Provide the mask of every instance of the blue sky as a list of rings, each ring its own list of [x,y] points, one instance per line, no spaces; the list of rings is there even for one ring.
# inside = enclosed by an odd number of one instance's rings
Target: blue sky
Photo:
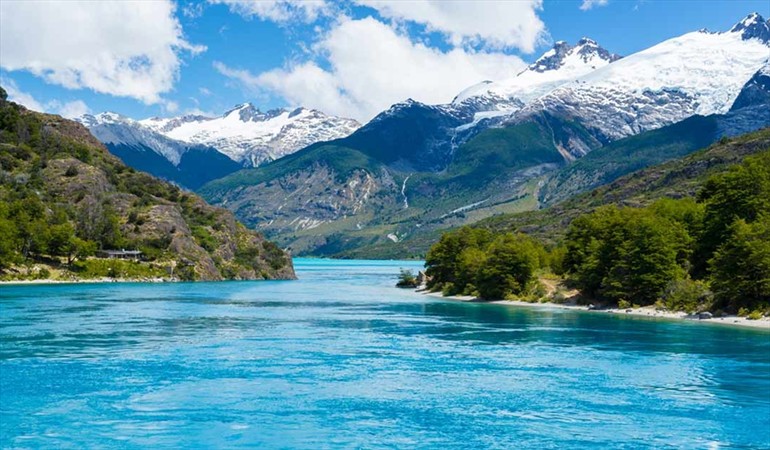
[[[504,2],[465,2],[361,0],[327,1],[264,0],[257,2],[220,1],[175,3],[169,0],[108,2],[46,2],[3,0],[0,4],[0,80],[13,99],[33,108],[70,116],[89,112],[114,111],[136,118],[194,113],[219,114],[239,103],[250,101],[262,109],[303,105],[364,121],[391,104],[409,97],[429,103],[446,102],[465,87],[485,79],[497,79],[513,75],[560,39],[573,43],[587,35],[612,52],[627,55],[674,36],[704,28],[722,32],[754,10],[769,18],[770,4],[767,0],[692,1],[614,0],[523,0]]]

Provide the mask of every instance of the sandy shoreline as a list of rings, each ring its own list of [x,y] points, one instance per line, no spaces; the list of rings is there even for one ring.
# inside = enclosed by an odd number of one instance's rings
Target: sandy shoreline
[[[669,312],[659,311],[651,306],[628,309],[611,308],[601,309],[590,309],[586,306],[571,304],[559,304],[550,302],[540,303],[533,303],[511,300],[481,301],[471,296],[444,296],[439,292],[417,291],[421,294],[444,299],[465,302],[474,302],[503,305],[515,307],[524,307],[546,309],[555,309],[574,310],[600,314],[606,314],[623,315],[685,321],[711,324],[715,324],[765,330],[770,332],[770,318],[765,317],[758,320],[750,320],[744,317],[734,316],[727,316],[719,318],[701,319],[691,316],[683,312]]]

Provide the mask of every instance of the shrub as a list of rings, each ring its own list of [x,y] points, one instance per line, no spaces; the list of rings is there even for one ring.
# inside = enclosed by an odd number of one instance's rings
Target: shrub
[[[627,309],[631,308],[632,304],[628,301],[622,299],[618,301],[618,308],[623,309]]]
[[[78,175],[78,170],[76,166],[74,165],[70,165],[65,172],[65,176],[68,177],[73,177]]]
[[[418,286],[417,279],[412,271],[405,269],[401,269],[396,286],[400,288],[415,288]]]
[[[747,316],[748,321],[749,320],[760,320],[762,317],[762,313],[758,310],[756,310],[752,312]]]
[[[674,280],[669,283],[662,297],[662,302],[667,309],[674,311],[684,311],[691,314],[707,308],[711,295],[705,283],[701,281],[696,281],[688,278],[680,280]]]
[[[554,303],[561,304],[566,302],[567,298],[565,294],[561,291],[556,291],[551,298],[551,301]]]
[[[191,229],[193,236],[198,244],[206,250],[210,252],[215,251],[218,246],[217,241],[207,228],[200,226],[192,226]]]

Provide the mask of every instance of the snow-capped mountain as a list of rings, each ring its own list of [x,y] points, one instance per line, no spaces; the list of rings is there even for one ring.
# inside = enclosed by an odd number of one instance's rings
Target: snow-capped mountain
[[[144,147],[149,148],[166,159],[175,166],[179,164],[184,153],[190,149],[190,144],[169,138],[153,130],[143,126],[140,122],[113,112],[105,112],[95,115],[87,114],[75,119],[88,128],[97,139],[106,145],[117,145],[121,144],[131,147]]]
[[[427,105],[411,99],[393,105],[350,136],[342,140],[341,144],[379,154],[384,160],[404,168],[433,171],[442,170],[449,163],[456,148],[483,130],[494,125],[524,107],[534,98],[578,77],[618,60],[620,56],[608,52],[591,39],[583,38],[574,47],[561,40],[527,68],[512,78],[498,82],[484,82],[466,89],[455,97],[452,103],[440,105]]]
[[[279,158],[318,141],[324,141],[345,137],[361,126],[354,120],[327,115],[317,110],[302,108],[292,110],[278,109],[262,112],[249,103],[245,103],[234,108],[217,118],[198,116],[185,116],[174,118],[152,118],[138,121],[142,126],[179,141],[208,145],[215,148],[232,159],[247,166],[254,166]]]
[[[727,32],[716,33],[703,30],[676,37],[607,65],[560,86],[534,100],[510,118],[507,122],[521,122],[543,113],[575,119],[596,132],[600,139],[607,142],[677,122],[694,115],[724,114],[730,109],[744,85],[767,63],[770,56],[770,25],[757,13],[748,16]]]
[[[241,164],[235,162],[212,147],[175,140],[142,125],[137,121],[113,112],[107,112],[96,115],[85,115],[75,120],[85,125],[96,138],[113,154],[117,156],[130,166],[191,189],[195,189],[209,181],[226,175],[242,168]]]
[[[560,85],[618,60],[621,56],[611,53],[597,44],[594,40],[583,37],[574,47],[564,41],[559,41],[536,61],[514,77],[496,82],[487,81],[467,88],[455,97],[452,104],[457,105],[482,102],[495,105],[495,109],[510,112],[540,96],[547,93]]]

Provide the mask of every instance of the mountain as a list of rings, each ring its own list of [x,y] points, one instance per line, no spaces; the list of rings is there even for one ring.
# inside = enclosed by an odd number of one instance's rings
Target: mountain
[[[503,215],[482,220],[476,226],[497,230],[517,230],[540,237],[548,242],[554,242],[562,236],[571,220],[581,214],[591,211],[600,206],[610,204],[639,207],[648,205],[660,198],[674,198],[695,197],[706,179],[712,175],[726,170],[731,166],[739,163],[749,156],[770,151],[770,127],[733,138],[726,138],[717,143],[683,157],[675,159],[630,173],[610,183],[542,210],[512,215]]]
[[[695,197],[705,181],[709,176],[726,170],[749,156],[764,152],[770,152],[770,127],[733,138],[722,138],[719,142],[677,158],[628,173],[594,189],[553,203],[543,209],[489,216],[477,222],[469,221],[464,224],[500,232],[518,231],[533,236],[546,243],[555,244],[562,238],[572,220],[601,206],[610,204],[639,207],[646,206],[661,198]],[[441,236],[442,230],[437,229],[427,233],[416,234],[400,242],[377,242],[362,246],[349,248],[333,256],[347,258],[397,258],[406,255],[424,257],[427,251]],[[677,145],[689,145],[688,139],[696,140],[698,129],[704,123],[692,123],[693,119],[703,122],[706,118],[696,117],[666,128],[669,133],[660,133],[656,130],[638,135],[657,141],[656,137],[665,135],[679,141]],[[683,128],[689,131],[678,138],[678,133]]]
[[[188,115],[171,118],[155,118],[136,120],[111,112],[83,116],[76,119],[85,126],[113,153],[130,166],[191,189],[196,189],[209,181],[220,178],[241,168],[255,166],[283,156],[318,141],[329,140],[346,136],[359,127],[357,121],[326,115],[316,110],[300,108],[291,111],[279,109],[263,113],[248,103],[236,107],[217,119],[198,115]]]
[[[692,152],[703,148],[725,137],[735,137],[770,125],[770,101],[755,105],[746,105],[722,115],[718,114],[707,116],[693,116],[677,123],[619,140],[591,152],[556,172],[543,181],[539,194],[539,201],[542,206],[551,205],[598,186],[607,184],[628,173],[669,160],[682,157]]]
[[[549,92],[564,83],[575,79],[618,60],[622,57],[609,52],[593,40],[583,37],[574,47],[564,41],[557,41],[551,49],[513,78],[496,82],[487,81],[470,87],[458,94],[453,101],[452,105],[473,104],[503,104],[497,110],[508,113],[512,112],[536,98]]]
[[[0,88],[0,226],[3,238],[0,247],[0,275],[15,277],[30,263],[54,276],[64,279],[101,276],[142,277],[172,277],[191,280],[254,279],[290,279],[295,277],[290,257],[276,245],[240,224],[229,211],[208,205],[199,197],[127,166],[114,156],[80,124],[57,116],[34,112],[8,101],[5,91]],[[147,261],[133,264],[127,262],[87,257],[97,250],[139,249]]]
[[[746,83],[768,62],[770,41],[768,34],[770,26],[760,15],[753,13],[735,25],[730,31],[719,33],[702,30],[671,39],[603,67],[563,85],[540,97],[507,119],[508,123],[518,123],[543,113],[569,118],[581,122],[600,142],[608,142],[680,121],[693,115],[723,114],[728,112]],[[586,149],[571,145],[567,150],[576,157],[582,156]]]
[[[519,110],[536,97],[553,89],[568,81],[618,60],[620,56],[608,52],[591,39],[583,38],[574,46],[561,41],[515,77],[495,83],[487,81],[471,87],[458,94],[450,104],[440,105],[426,105],[411,99],[394,105],[347,138],[336,141],[333,144],[360,150],[394,167],[408,171],[442,171],[449,164],[456,149],[480,132]]]
[[[394,256],[408,248],[401,243],[419,241],[439,230],[477,221],[490,216],[539,209],[643,167],[683,156],[724,137],[769,126],[766,77],[770,47],[762,31],[767,24],[759,15],[751,15],[725,33],[696,32],[677,37],[622,59],[584,38],[574,48],[561,42],[516,77],[464,91],[449,105],[427,105],[411,100],[395,105],[346,138],[317,143],[257,169],[243,170],[207,184],[199,191],[206,198],[235,212],[246,224],[259,229],[296,253],[320,255]]]
[[[256,166],[281,157],[319,141],[327,141],[347,136],[361,126],[354,120],[327,115],[317,110],[302,108],[292,110],[278,109],[262,112],[249,103],[244,103],[226,112],[220,117],[186,116],[168,119],[152,118],[138,121],[138,123],[169,138],[184,142],[210,146],[245,166]]]
[[[129,118],[115,113],[108,112],[95,115],[84,115],[76,120],[86,126],[95,137],[106,146],[111,153],[117,156],[130,167],[147,172],[160,178],[174,182],[189,189],[196,189],[207,182],[239,170],[242,166],[211,147],[198,144],[190,144],[169,138]]]

